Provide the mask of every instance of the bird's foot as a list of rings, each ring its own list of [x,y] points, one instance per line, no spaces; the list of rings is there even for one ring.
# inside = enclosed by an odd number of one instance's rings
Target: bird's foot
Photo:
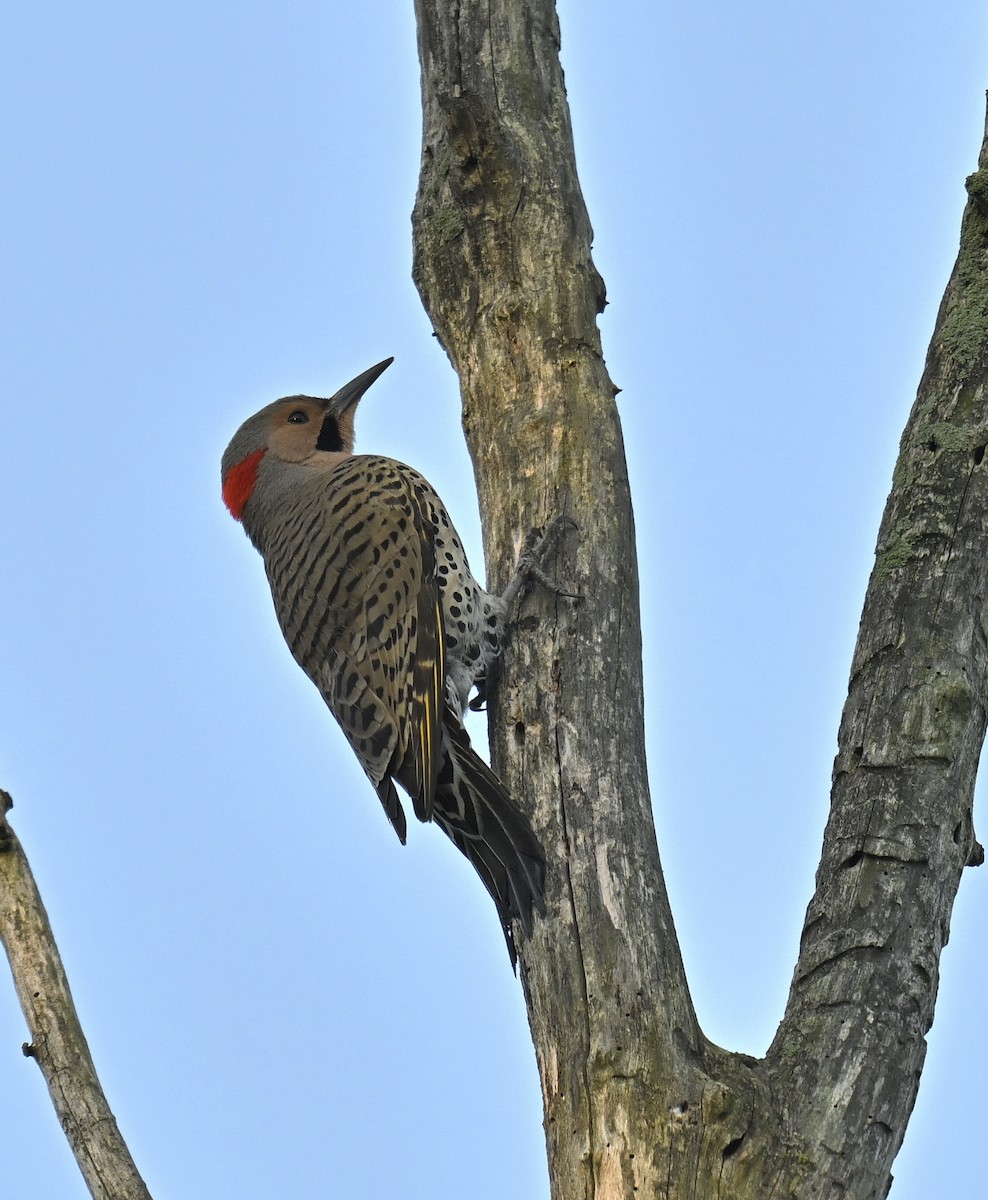
[[[556,596],[574,603],[582,599],[580,594],[562,588],[543,570],[543,563],[558,539],[567,528],[579,531],[578,523],[572,517],[560,515],[554,518],[542,529],[534,528],[527,534],[511,580],[500,596],[503,610],[500,626],[498,654],[502,651],[511,629],[510,614],[514,604],[528,584],[537,583]],[[469,710],[477,712],[485,710],[491,693],[495,688],[500,668],[500,657],[488,661],[486,673],[474,679],[475,693],[468,703]]]
[[[579,530],[578,524],[572,517],[560,515],[555,517],[542,529],[531,529],[527,535],[512,578],[501,596],[508,611],[527,584],[537,583],[555,595],[575,602],[582,598],[579,594],[564,589],[543,570],[543,563],[558,539],[567,528]]]

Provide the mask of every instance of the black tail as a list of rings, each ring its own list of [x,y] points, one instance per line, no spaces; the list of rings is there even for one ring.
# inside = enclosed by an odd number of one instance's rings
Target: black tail
[[[443,724],[443,752],[436,790],[433,818],[473,865],[495,903],[514,968],[517,958],[510,919],[518,918],[527,935],[531,933],[533,908],[544,912],[543,888],[545,867],[544,852],[526,817],[515,805],[503,784],[471,747],[467,732],[448,709]]]

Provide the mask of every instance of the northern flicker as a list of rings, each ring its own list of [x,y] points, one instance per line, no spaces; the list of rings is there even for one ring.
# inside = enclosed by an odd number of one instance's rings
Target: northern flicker
[[[235,434],[222,459],[222,490],[225,503],[263,557],[280,626],[295,659],[322,694],[375,789],[402,844],[407,825],[394,781],[410,795],[416,817],[435,821],[472,863],[496,905],[513,964],[516,958],[512,918],[530,934],[533,907],[541,908],[545,855],[529,823],[498,778],[472,748],[462,720],[473,687],[482,686],[503,635],[508,606],[522,586],[523,571],[500,597],[487,593],[471,574],[464,549],[440,497],[419,472],[391,458],[353,453],[355,407],[367,389],[393,361],[389,358],[357,376],[329,399],[293,395],[276,401],[249,418]],[[530,556],[527,573],[543,578]]]

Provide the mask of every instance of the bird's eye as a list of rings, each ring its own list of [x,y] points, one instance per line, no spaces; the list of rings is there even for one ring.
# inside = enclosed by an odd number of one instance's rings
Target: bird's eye
[[[288,423],[299,424],[307,423],[311,420],[309,414],[303,410],[295,410],[288,416]]]

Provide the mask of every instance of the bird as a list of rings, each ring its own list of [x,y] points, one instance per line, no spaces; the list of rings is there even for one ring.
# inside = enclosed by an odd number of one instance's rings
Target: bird
[[[505,638],[509,609],[530,577],[547,582],[538,564],[554,532],[532,531],[515,575],[501,596],[487,592],[473,576],[461,541],[437,492],[417,470],[387,456],[354,453],[354,411],[366,391],[394,360],[389,357],[355,377],[328,399],[299,394],[278,399],[243,422],[222,456],[222,497],[262,557],[280,627],[293,657],[324,698],[373,787],[402,845],[407,839],[407,821],[395,784],[407,792],[418,820],[435,822],[472,864],[494,902],[513,968],[518,969],[514,922],[531,936],[534,911],[544,912],[545,854],[530,822],[496,774],[472,747],[463,719],[472,691],[486,692],[486,679]]]

